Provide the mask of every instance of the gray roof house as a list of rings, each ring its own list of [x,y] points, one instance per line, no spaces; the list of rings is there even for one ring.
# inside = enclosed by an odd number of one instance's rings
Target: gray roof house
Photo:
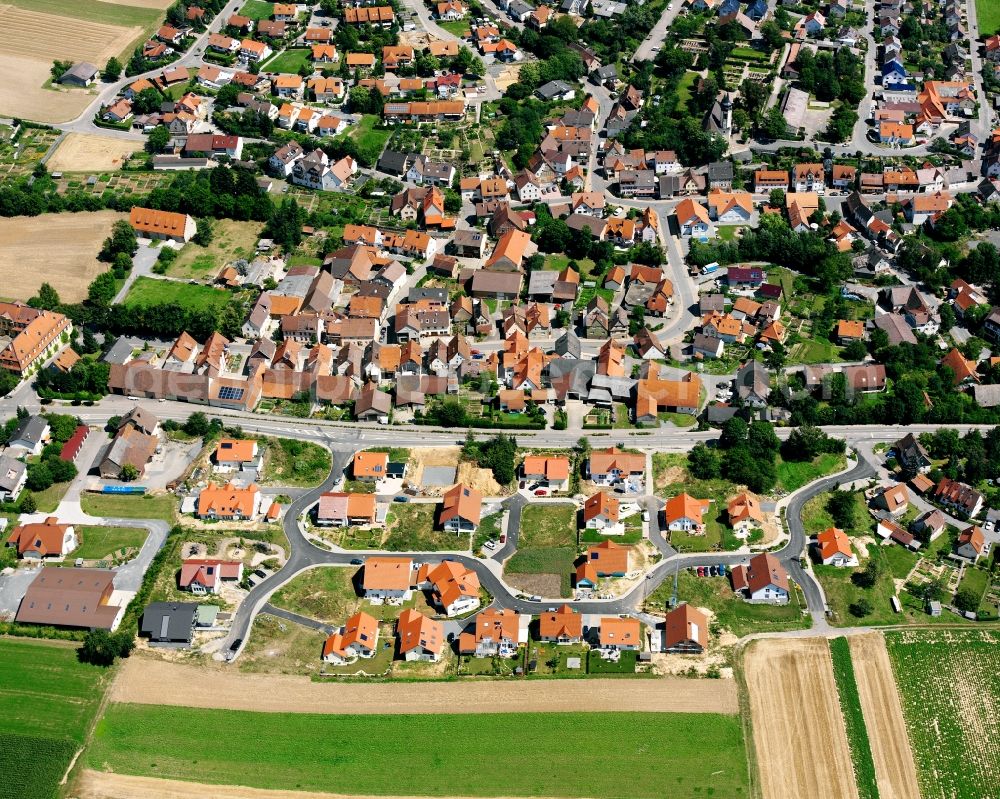
[[[50,427],[46,419],[38,415],[22,418],[14,431],[8,443],[9,448],[23,449],[33,454],[40,454],[45,440],[49,436]]]
[[[582,352],[582,345],[579,337],[573,330],[569,330],[555,341],[554,347],[554,351],[560,358],[575,359],[580,359]]]
[[[77,62],[59,77],[58,82],[62,84],[85,87],[92,85],[97,77],[99,71],[96,66],[87,62]]]
[[[767,407],[770,390],[770,376],[767,370],[760,362],[750,359],[736,373],[736,386],[738,395],[744,404],[753,407]]]
[[[2,455],[0,459],[0,500],[8,502],[16,500],[26,480],[26,464],[10,456]]]
[[[139,635],[148,638],[151,646],[186,648],[191,644],[198,603],[153,602],[146,607],[140,620]]]
[[[557,80],[546,83],[538,88],[535,93],[541,100],[550,101],[558,99],[571,99],[575,94],[575,89],[565,81]]]

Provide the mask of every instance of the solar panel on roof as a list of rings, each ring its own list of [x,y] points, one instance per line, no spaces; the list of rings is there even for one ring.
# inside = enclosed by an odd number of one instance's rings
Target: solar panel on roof
[[[225,400],[241,400],[246,389],[240,387],[224,386],[220,388],[219,394],[219,398]]]

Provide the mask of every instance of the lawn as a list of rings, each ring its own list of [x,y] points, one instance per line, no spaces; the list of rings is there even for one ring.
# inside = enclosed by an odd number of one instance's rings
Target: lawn
[[[141,496],[111,495],[83,492],[81,496],[81,506],[84,512],[93,516],[109,518],[158,519],[174,522],[178,501],[171,495],[149,495]]]
[[[309,570],[298,575],[272,595],[270,602],[274,605],[317,620],[338,624],[343,623],[357,608],[359,601],[353,581],[360,568],[322,567]]]
[[[901,623],[906,620],[892,610],[891,599],[895,592],[891,576],[885,572],[871,588],[861,588],[852,581],[852,575],[857,569],[815,565],[814,571],[822,586],[829,606],[836,617],[830,620],[832,624],[840,626],[854,626],[863,624],[869,626]],[[864,597],[871,605],[872,612],[859,617],[851,613],[850,606]]]
[[[511,574],[554,574],[559,576],[561,595],[567,597],[571,595],[570,577],[574,570],[573,563],[578,554],[577,541],[576,507],[567,503],[533,503],[525,507],[522,513],[519,539],[517,552],[507,562],[506,571]]]
[[[820,478],[843,470],[846,465],[846,457],[842,454],[823,453],[810,462],[786,462],[779,455],[776,462],[778,480],[775,490],[790,493]]]
[[[997,4],[996,0],[976,0],[976,12],[979,30],[982,36],[988,36],[1000,32],[1000,4]]]
[[[262,0],[248,0],[240,9],[239,14],[250,18],[256,21],[269,19],[273,13],[273,3]]]
[[[311,65],[311,50],[304,48],[287,49],[277,54],[262,65],[263,69],[273,73],[288,73],[297,74],[302,66]]]
[[[195,285],[177,281],[156,279],[144,276],[139,276],[126,296],[124,306],[145,307],[167,304],[175,304],[196,311],[221,311],[229,302],[232,296],[228,291],[205,285]]]
[[[815,534],[832,527],[836,526],[832,517],[827,510],[827,505],[834,492],[828,492],[819,495],[808,501],[804,506],[802,512],[802,521],[807,535]],[[843,530],[850,536],[860,536],[872,533],[874,528],[874,521],[868,513],[863,494],[856,491],[853,495],[854,503],[854,525]]]
[[[964,572],[959,586],[959,590],[968,589],[972,591],[982,600],[990,581],[990,574],[984,569],[972,567],[967,567]]]
[[[332,765],[336,770],[336,792],[345,794],[494,796],[499,792],[514,796],[622,796],[626,778],[628,795],[640,799],[691,799],[708,795],[704,786],[712,785],[714,794],[729,799],[748,796],[748,768],[740,718],[715,714],[593,713],[413,715],[338,715],[263,713],[133,705],[112,705],[99,725],[85,761],[88,767],[150,776],[289,790],[329,791]]]
[[[740,637],[756,632],[776,632],[799,629],[808,629],[811,625],[811,618],[801,612],[804,606],[798,590],[793,591],[791,602],[787,605],[750,604],[745,602],[732,591],[727,577],[699,577],[693,572],[684,569],[678,573],[678,602],[687,602],[696,607],[704,607],[712,610],[719,625]],[[668,600],[673,592],[673,580],[671,576],[645,599],[645,606],[648,610],[662,613]]]
[[[592,286],[585,286],[580,289],[575,305],[576,308],[584,308],[588,305],[595,295],[600,296],[610,305],[614,299],[614,290]]]
[[[834,676],[836,682],[854,769],[860,799],[879,799],[879,793],[871,748],[864,718],[849,646],[847,638],[841,637],[829,640]]]
[[[738,232],[742,226],[738,225],[724,225],[717,227],[717,235],[720,240],[726,242],[730,242],[735,241]]]
[[[637,651],[623,651],[617,662],[605,660],[598,651],[592,650],[588,653],[587,662],[587,670],[589,674],[605,675],[610,674],[634,674],[638,655]]]
[[[252,260],[256,251],[256,243],[263,228],[262,223],[219,219],[213,222],[213,239],[207,247],[190,242],[184,245],[177,258],[167,270],[167,275],[188,279],[215,279],[223,267],[238,259]]]
[[[68,489],[71,483],[67,482],[54,483],[45,490],[33,493],[38,512],[49,513],[54,512]]]
[[[494,540],[499,547],[499,536],[503,531],[500,526],[503,519],[503,512],[501,511],[482,518],[474,537],[473,551],[478,552],[488,540]]]
[[[263,483],[301,487],[314,487],[320,485],[330,474],[332,467],[331,455],[329,450],[315,443],[289,439],[266,439],[265,444]]]
[[[364,115],[358,124],[351,127],[341,135],[352,138],[357,144],[359,156],[366,162],[373,164],[377,161],[392,134],[391,130],[375,128],[381,121],[379,117],[374,115]]]
[[[947,797],[997,797],[997,775],[1000,771],[1000,649],[1000,632],[983,629],[977,631],[891,632],[886,634],[886,643],[893,665],[920,782],[921,794],[928,799],[943,799]]]
[[[386,525],[389,532],[381,549],[389,551],[427,551],[468,550],[470,543],[468,535],[444,531],[436,526],[438,505],[430,503],[414,503],[393,503],[387,517]]]
[[[678,83],[677,92],[678,99],[681,106],[686,108],[692,96],[695,82],[699,76],[696,72],[687,71]]]
[[[470,30],[468,22],[463,20],[447,20],[445,21],[436,21],[438,26],[455,36],[461,38],[468,37]]]
[[[0,791],[0,795],[22,799],[50,799],[59,792],[58,785],[79,746],[84,742],[110,675],[107,670],[78,662],[76,647],[26,639],[1,639],[0,644],[0,671],[4,678],[0,693],[0,765],[4,770],[4,786]]]
[[[77,529],[82,536],[83,542],[79,548],[72,553],[72,558],[97,559],[103,559],[115,552],[122,549],[132,548],[139,549],[145,541],[149,531],[142,528],[118,527],[93,527],[85,526]]]

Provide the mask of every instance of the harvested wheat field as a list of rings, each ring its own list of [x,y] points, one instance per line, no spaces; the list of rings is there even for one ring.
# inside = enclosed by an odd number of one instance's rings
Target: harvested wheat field
[[[418,799],[415,797],[399,797],[351,795],[289,790],[272,790],[133,776],[87,770],[82,771],[73,794],[79,799],[203,799],[208,796],[218,799]],[[462,797],[442,797],[442,799],[467,799]],[[538,796],[531,799],[545,799]]]
[[[124,214],[111,211],[47,214],[34,217],[16,217],[0,219],[0,272],[5,278],[0,293],[5,298],[26,300],[36,293],[42,282],[49,282],[57,291],[64,302],[78,302],[86,297],[89,284],[107,266],[98,262],[96,257],[103,241],[110,233],[113,221],[124,218]]]
[[[827,641],[821,638],[759,640],[750,644],[745,655],[745,673],[748,686],[757,762],[763,799],[785,799],[789,797],[823,797],[827,799],[857,799],[858,793]]]
[[[159,10],[164,10],[173,5],[176,0],[98,0],[98,2],[114,5],[121,5],[136,8],[143,8]]]
[[[526,682],[318,683],[299,676],[244,674],[135,657],[124,661],[109,695],[114,702],[270,712],[352,714],[584,712],[683,712],[702,713],[710,707],[714,713],[737,714],[738,704],[734,682],[677,678],[630,680],[599,679]]]
[[[48,171],[79,172],[95,172],[114,171],[120,169],[129,155],[143,149],[144,142],[94,134],[70,133],[63,140],[47,163]]]
[[[50,67],[54,60],[85,61],[101,66],[112,56],[120,56],[141,33],[141,28],[106,24],[33,11],[0,3],[0,71],[6,75],[16,75],[18,79],[5,81],[0,89],[0,114],[44,122],[59,122],[76,118],[95,97],[85,89],[67,89],[55,85],[51,88],[43,88],[43,84],[51,78]]]
[[[876,633],[848,637],[858,690],[873,757],[880,799],[921,799],[916,770],[892,667],[882,633]]]

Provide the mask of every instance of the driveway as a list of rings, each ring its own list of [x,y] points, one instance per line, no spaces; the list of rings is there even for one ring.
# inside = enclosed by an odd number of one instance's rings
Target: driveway
[[[7,575],[0,575],[0,615],[7,615],[14,616],[29,586],[38,574],[41,567],[33,568],[20,568]]]

